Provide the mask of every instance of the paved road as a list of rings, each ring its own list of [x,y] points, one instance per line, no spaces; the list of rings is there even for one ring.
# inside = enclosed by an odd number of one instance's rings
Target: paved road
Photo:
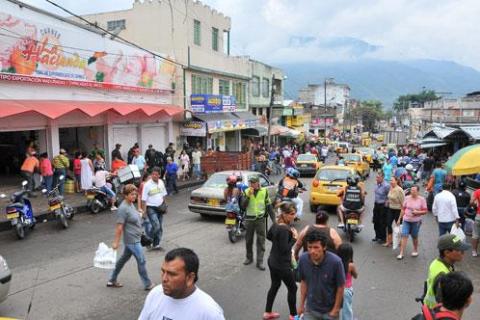
[[[108,272],[91,267],[93,256],[99,242],[111,243],[113,236],[114,217],[109,213],[95,215],[79,215],[68,230],[60,230],[54,223],[42,224],[23,241],[17,241],[11,232],[0,233],[0,252],[7,260],[14,273],[10,297],[0,307],[0,315],[26,319],[29,303],[31,307],[28,319],[136,319],[142,307],[146,293],[142,289],[134,261],[129,262],[118,279],[125,285],[120,289],[105,288]],[[192,247],[199,255],[201,266],[198,285],[213,296],[216,301],[224,308],[226,320],[261,319],[269,283],[269,274],[258,270],[253,266],[243,266],[244,254],[244,241],[234,244],[229,243],[222,219],[204,219],[186,209],[189,191],[183,191],[172,199],[169,213],[165,218],[165,246],[167,250],[180,246]],[[417,259],[407,256],[400,262],[395,259],[397,253],[372,243],[371,206],[367,210],[366,227],[354,244],[355,260],[360,276],[355,282],[354,310],[358,319],[410,319],[420,308],[412,299],[421,292],[428,264],[435,256],[436,230],[430,215],[422,226],[420,255]],[[468,311],[465,319],[477,319],[480,311],[480,298],[478,291],[480,284],[479,261],[467,255],[465,261],[458,268],[466,271],[475,279],[476,291],[473,305]],[[160,267],[165,252],[147,252],[147,266],[151,277],[157,284],[160,280]],[[274,308],[287,318],[286,289],[282,287],[276,300]],[[313,222],[314,216],[308,210],[308,192],[302,196],[306,201],[304,219],[297,227]],[[373,201],[373,189],[374,180],[372,176],[367,183],[369,204]],[[332,213],[330,224],[336,226],[336,219]],[[304,179],[307,184],[312,180]]]

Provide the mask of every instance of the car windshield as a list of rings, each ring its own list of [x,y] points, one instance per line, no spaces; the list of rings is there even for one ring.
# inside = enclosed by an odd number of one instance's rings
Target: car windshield
[[[361,160],[361,156],[359,155],[353,154],[349,154],[351,155],[346,155],[344,156],[344,160],[347,161],[357,162]]]
[[[311,154],[302,154],[297,157],[297,161],[316,161],[316,156]]]
[[[332,169],[322,169],[317,172],[315,179],[325,181],[340,180],[346,180],[346,178],[351,174],[350,170]]]
[[[369,155],[373,154],[372,149],[366,148],[362,148],[360,149],[359,150],[359,151],[365,154],[369,154]]]
[[[203,186],[204,187],[215,188],[219,188],[223,189],[227,187],[226,179],[227,179],[229,175],[228,174],[216,173],[215,173],[207,180]]]

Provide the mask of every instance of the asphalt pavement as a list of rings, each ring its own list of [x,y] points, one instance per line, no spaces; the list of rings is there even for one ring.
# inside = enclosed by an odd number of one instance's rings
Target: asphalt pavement
[[[98,243],[103,241],[110,245],[114,234],[115,216],[108,211],[97,215],[85,214],[76,216],[69,229],[61,230],[55,222],[41,224],[22,241],[16,240],[14,233],[9,231],[0,233],[0,254],[6,258],[13,273],[10,295],[6,301],[0,304],[0,315],[23,319],[47,320],[64,319],[136,319],[141,311],[147,292],[143,290],[133,258],[118,277],[125,287],[117,289],[105,288],[109,271],[93,268],[93,259]],[[194,249],[200,257],[200,269],[198,286],[207,292],[223,307],[226,319],[238,320],[249,319],[261,319],[270,282],[268,270],[262,272],[253,265],[243,266],[245,243],[243,239],[234,244],[229,243],[222,218],[206,219],[188,211],[187,205],[190,190],[183,190],[169,200],[169,213],[165,216],[163,245],[167,251],[182,246]],[[411,247],[410,241],[404,261],[397,261],[395,257],[398,253],[372,242],[373,230],[371,223],[374,180],[373,174],[367,182],[367,212],[364,220],[365,228],[353,242],[355,263],[359,272],[359,277],[353,284],[355,293],[353,300],[354,311],[356,319],[409,319],[420,310],[420,305],[413,300],[421,293],[428,265],[437,254],[436,246],[437,230],[431,215],[425,217],[420,236],[420,255],[416,258],[410,257]],[[480,258],[472,258],[468,252],[457,269],[465,271],[474,279],[475,291],[473,304],[467,311],[464,319],[477,319],[480,312],[480,272],[478,267]],[[148,272],[154,282],[160,283],[160,269],[165,252],[152,251],[146,253]],[[282,285],[273,308],[282,314],[281,319],[288,319],[286,288]],[[299,229],[314,221],[314,215],[308,211],[308,193],[301,195],[305,202],[303,220],[296,224]],[[337,220],[332,211],[330,225],[336,226]],[[311,183],[312,178],[303,178],[307,186]],[[267,256],[270,247],[267,242]]]

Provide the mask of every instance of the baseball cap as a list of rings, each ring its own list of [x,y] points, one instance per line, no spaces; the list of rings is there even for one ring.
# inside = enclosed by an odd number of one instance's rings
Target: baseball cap
[[[250,176],[248,180],[249,182],[253,182],[254,183],[259,182],[259,177],[255,175],[254,176]]]
[[[59,154],[65,154],[66,152],[66,150],[62,148],[61,148],[59,152],[61,153]]]
[[[439,250],[456,250],[465,251],[469,249],[470,249],[470,245],[464,242],[463,242],[461,238],[455,235],[451,234],[446,234],[444,235],[443,235],[439,238],[437,246]]]

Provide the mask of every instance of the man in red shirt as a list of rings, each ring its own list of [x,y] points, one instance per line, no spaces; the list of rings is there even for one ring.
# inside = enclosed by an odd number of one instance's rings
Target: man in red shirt
[[[478,243],[480,236],[480,189],[477,189],[472,195],[470,203],[471,206],[476,206],[476,216],[475,218],[472,239],[472,255],[473,257],[477,257],[478,255],[477,251]]]

